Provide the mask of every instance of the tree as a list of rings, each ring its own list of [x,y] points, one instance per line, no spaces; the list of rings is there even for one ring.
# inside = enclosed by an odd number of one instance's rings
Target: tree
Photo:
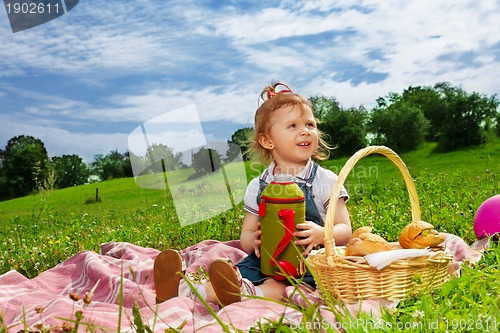
[[[408,89],[404,90],[401,96],[401,101],[412,107],[422,110],[425,117],[429,122],[429,126],[426,135],[426,139],[429,141],[438,141],[441,134],[440,132],[444,121],[445,121],[445,111],[444,102],[437,91],[430,87],[410,87]]]
[[[1,200],[8,197],[7,181],[6,177],[4,174],[5,157],[5,153],[4,150],[0,149],[0,200]]]
[[[500,137],[500,112],[498,113],[497,114],[495,118],[496,128],[496,136],[499,137]]]
[[[486,140],[486,126],[494,120],[498,113],[499,102],[494,95],[489,97],[475,92],[471,94],[466,93],[463,89],[451,86],[449,83],[438,83],[433,87],[440,95],[444,105],[443,110],[442,121],[440,125],[440,135],[438,139],[438,150],[447,151],[463,147],[483,144]]]
[[[222,163],[222,159],[220,154],[216,150],[202,147],[202,148],[193,154],[193,167],[195,171],[197,176],[207,175],[205,174],[211,173],[221,168]]]
[[[401,100],[400,96],[392,95],[388,98],[394,103],[389,103],[384,99],[378,99],[378,106],[372,110],[371,119],[368,127],[373,136],[371,143],[374,144],[385,145],[399,152],[406,152],[417,148],[424,140],[428,126],[428,122],[423,113],[419,108],[412,106]]]
[[[56,156],[51,158],[51,165],[54,171],[55,179],[55,186],[58,188],[64,188],[83,184],[87,181],[89,174],[88,166],[78,155],[72,154],[74,155],[68,155]]]
[[[245,127],[246,128],[239,129],[233,133],[231,137],[231,141],[229,141],[229,148],[227,154],[228,160],[233,160],[241,152],[242,156],[244,160],[249,160],[249,145],[253,131],[253,128]],[[239,152],[233,144],[236,144],[240,148]]]
[[[227,147],[226,154],[223,160],[226,163],[230,163],[236,159],[239,155],[242,155],[243,160],[246,160],[250,157],[246,156],[248,154],[242,154],[242,150],[241,146],[231,141],[227,141]]]
[[[387,98],[378,98],[377,106],[373,111],[370,131],[374,132],[376,142],[385,142],[389,145],[399,146],[404,150],[417,146],[421,136],[420,125],[425,125],[417,111],[418,109],[426,117],[428,125],[425,139],[438,142],[437,149],[444,151],[456,149],[462,147],[481,144],[487,140],[487,132],[491,130],[498,114],[497,110],[499,103],[495,96],[488,97],[477,93],[468,94],[461,88],[453,87],[449,82],[436,83],[433,87],[410,87],[401,94],[390,93]],[[405,140],[410,139],[410,135],[416,136],[413,144],[409,141],[403,144],[402,137],[398,137],[397,132],[388,135],[387,131],[405,131]],[[389,112],[385,112],[390,110],[399,118],[399,122],[407,122],[398,126],[387,121],[398,122]],[[415,115],[415,123],[411,124],[411,114]]]
[[[169,171],[185,167],[182,161],[182,153],[174,154],[173,149],[163,144],[152,144],[148,149],[146,155],[146,159],[151,167],[150,166],[151,171],[156,173],[160,173],[164,171]]]
[[[0,170],[2,170],[4,165],[5,155],[5,154],[4,150],[0,149]]]
[[[49,164],[49,160],[46,148],[41,140],[31,136],[20,135],[10,139],[7,144],[5,149],[2,153],[2,167],[0,171],[0,181],[2,188],[0,195],[4,198],[14,198],[30,194],[36,189],[37,185],[42,183],[46,178],[48,174]]]
[[[117,151],[112,151],[107,155],[96,155],[94,162],[91,163],[91,174],[98,176],[102,180],[106,180],[116,178],[131,177],[132,173],[130,165],[130,158],[128,154],[122,154]]]
[[[336,99],[322,96],[316,96],[309,99],[312,105],[314,114],[319,121],[318,128],[327,136],[326,140],[329,145],[333,147],[337,147],[333,152],[338,156],[346,156],[351,155],[360,149],[366,146],[367,142],[366,137],[366,129],[367,113],[365,109],[361,107],[357,109],[353,108],[345,110],[341,107]]]

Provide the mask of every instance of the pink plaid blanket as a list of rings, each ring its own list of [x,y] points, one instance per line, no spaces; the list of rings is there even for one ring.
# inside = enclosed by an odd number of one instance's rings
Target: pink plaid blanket
[[[257,325],[284,318],[291,325],[300,325],[302,313],[296,310],[296,305],[308,306],[319,301],[316,293],[304,289],[302,294],[295,292],[293,287],[288,287],[290,305],[280,304],[260,299],[251,299],[222,308],[210,303],[208,307],[187,297],[188,289],[186,282],[181,282],[180,296],[156,306],[152,272],[153,262],[159,251],[122,242],[102,244],[100,254],[90,251],[83,251],[32,279],[28,279],[16,271],[10,271],[0,276],[0,316],[11,332],[42,326],[56,330],[75,326],[77,316],[84,316],[80,320],[79,331],[87,331],[90,326],[99,331],[137,331],[138,323],[134,321],[134,314],[154,331],[164,331],[169,328],[180,329],[184,332],[221,332],[224,326],[230,330],[246,330]],[[204,267],[215,258],[225,257],[237,262],[245,255],[238,242],[204,241],[181,251],[186,272],[196,272],[200,266]],[[476,244],[469,246],[459,237],[447,235],[447,246],[455,256],[457,266],[465,259],[475,263],[481,258],[481,250],[486,244]],[[381,300],[366,300],[361,304],[347,305],[344,311],[349,311],[354,317],[358,311],[370,312],[375,317],[380,315],[381,307],[395,305]],[[323,324],[329,323],[334,327],[336,320],[334,314],[326,308],[320,311]],[[84,297],[92,293],[91,299]]]

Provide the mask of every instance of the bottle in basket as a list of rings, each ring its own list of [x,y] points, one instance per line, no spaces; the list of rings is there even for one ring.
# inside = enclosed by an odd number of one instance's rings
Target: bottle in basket
[[[271,276],[280,281],[287,280],[283,272],[292,277],[299,277],[305,274],[305,265],[301,254],[304,250],[304,246],[299,246],[294,244],[295,237],[293,236],[296,224],[305,223],[305,199],[304,194],[298,185],[293,182],[291,175],[285,174],[276,174],[274,179],[263,191],[259,205],[260,227],[262,232],[261,237],[262,242],[260,247],[261,259],[261,270],[264,275]]]

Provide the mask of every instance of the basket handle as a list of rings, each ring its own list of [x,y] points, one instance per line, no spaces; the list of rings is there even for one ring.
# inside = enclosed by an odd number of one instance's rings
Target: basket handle
[[[331,193],[329,206],[325,218],[325,249],[328,261],[335,255],[335,243],[333,229],[337,203],[342,187],[349,173],[360,159],[368,155],[375,154],[380,154],[386,157],[396,165],[400,171],[404,179],[409,195],[411,207],[412,221],[415,222],[421,219],[421,214],[419,202],[415,186],[406,165],[394,151],[384,146],[368,146],[355,153],[345,164],[338,176],[338,179]]]

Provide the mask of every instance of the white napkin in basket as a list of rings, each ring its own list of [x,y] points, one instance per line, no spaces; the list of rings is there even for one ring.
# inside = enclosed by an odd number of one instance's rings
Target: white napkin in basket
[[[427,249],[402,249],[387,251],[379,252],[371,254],[364,256],[365,260],[367,261],[370,266],[375,267],[380,270],[395,261],[398,260],[416,257],[423,256],[427,254],[431,250]]]

